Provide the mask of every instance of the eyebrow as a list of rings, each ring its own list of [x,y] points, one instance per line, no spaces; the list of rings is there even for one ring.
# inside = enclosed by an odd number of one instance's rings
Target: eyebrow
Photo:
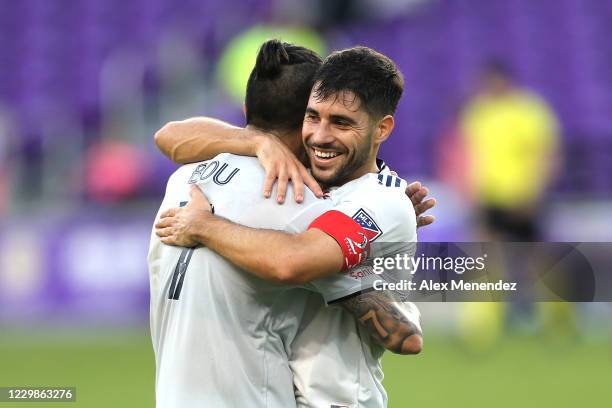
[[[317,112],[314,108],[308,107],[306,109],[306,113],[310,113],[315,115],[318,116],[319,116],[318,110]]]

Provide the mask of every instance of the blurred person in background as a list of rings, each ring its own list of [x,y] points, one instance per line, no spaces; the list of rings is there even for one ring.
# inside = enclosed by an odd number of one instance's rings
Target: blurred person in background
[[[557,174],[558,162],[559,128],[557,118],[546,102],[531,92],[520,88],[516,85],[510,68],[501,61],[491,60],[484,66],[479,82],[479,90],[467,104],[460,118],[460,128],[469,162],[469,180],[477,208],[487,239],[507,241],[538,241],[541,237],[537,218],[546,192]]]
[[[89,198],[97,202],[109,203],[114,202],[123,202],[138,195],[142,190],[151,172],[152,162],[145,151],[137,146],[118,140],[114,140],[109,138],[96,144],[89,149],[85,156],[85,169],[86,191]]]
[[[459,119],[459,130],[467,160],[467,185],[474,203],[481,228],[482,240],[491,241],[534,242],[542,239],[538,220],[546,194],[553,181],[558,169],[559,127],[557,118],[547,103],[532,92],[521,88],[515,83],[512,71],[504,62],[492,59],[483,66],[479,80],[477,93],[467,103]],[[500,338],[504,320],[508,318],[511,323],[530,329],[534,325],[532,307],[528,298],[525,302],[512,303],[507,317],[505,303],[474,303],[462,305],[461,325],[463,333],[471,333],[464,343],[478,346],[473,349],[486,350]],[[533,260],[514,257],[510,255],[497,272],[503,274],[507,267],[514,270],[519,280],[529,279],[529,275],[538,271]]]

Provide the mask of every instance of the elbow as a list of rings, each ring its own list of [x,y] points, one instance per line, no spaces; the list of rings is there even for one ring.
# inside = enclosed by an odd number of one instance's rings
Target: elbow
[[[167,123],[160,129],[156,132],[154,136],[154,140],[155,144],[159,150],[172,159],[171,154],[171,149],[172,135],[175,131],[176,127],[179,122],[173,121]]]
[[[289,285],[301,285],[306,283],[310,281],[305,275],[298,270],[294,268],[286,267],[282,267],[276,269],[275,276],[275,281],[282,284]]]
[[[397,350],[397,354],[406,355],[414,355],[418,354],[422,351],[423,345],[423,337],[419,334],[413,334],[405,339],[402,343],[400,350]]]
[[[276,252],[275,256],[267,261],[270,263],[269,267],[273,268],[276,281],[282,284],[291,285],[303,285],[315,279],[320,268],[318,264],[312,262],[312,255],[308,248],[308,243],[303,241],[300,235],[293,235],[289,234],[290,239],[289,245]]]
[[[165,145],[166,140],[169,132],[169,128],[172,126],[173,122],[168,122],[154,134],[154,141],[157,147],[161,149],[162,146]]]
[[[290,285],[301,285],[311,281],[308,278],[306,273],[300,268],[298,263],[291,259],[277,259],[273,267],[274,269],[274,280],[281,284]]]

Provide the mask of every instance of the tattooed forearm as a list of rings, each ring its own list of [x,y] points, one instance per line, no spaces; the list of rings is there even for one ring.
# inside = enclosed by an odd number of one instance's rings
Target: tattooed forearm
[[[368,330],[371,336],[387,349],[395,353],[404,354],[415,354],[420,351],[422,344],[422,335],[419,321],[415,321],[418,317],[418,313],[414,313],[414,305],[407,302],[399,302],[394,299],[392,292],[374,291],[361,294],[345,301],[341,305],[355,316]]]

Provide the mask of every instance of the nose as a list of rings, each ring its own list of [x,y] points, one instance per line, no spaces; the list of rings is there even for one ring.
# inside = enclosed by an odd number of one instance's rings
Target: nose
[[[309,143],[313,145],[319,145],[324,146],[322,145],[332,144],[335,140],[335,138],[327,121],[321,121],[318,125],[313,128],[309,139]]]

